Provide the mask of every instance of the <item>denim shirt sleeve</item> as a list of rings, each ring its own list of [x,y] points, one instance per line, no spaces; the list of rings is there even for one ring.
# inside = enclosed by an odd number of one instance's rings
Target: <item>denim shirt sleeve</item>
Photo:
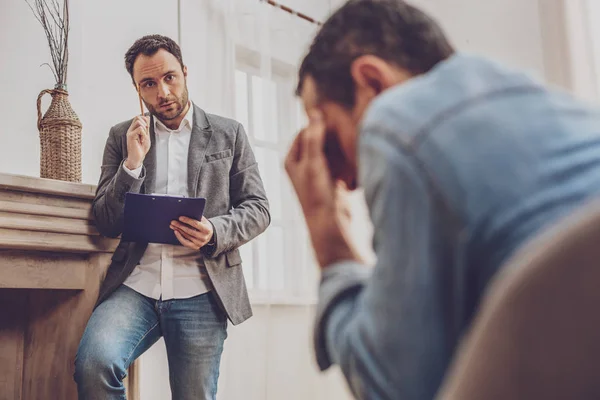
[[[333,364],[340,365],[354,395],[360,399],[419,399],[432,398],[442,378],[447,362],[439,273],[439,258],[435,253],[435,239],[433,231],[433,204],[427,182],[414,157],[397,145],[391,145],[384,136],[363,130],[360,148],[360,176],[371,218],[375,228],[374,249],[378,260],[373,270],[355,262],[343,261],[328,267],[323,272],[320,288],[314,339],[318,364],[323,371]]]

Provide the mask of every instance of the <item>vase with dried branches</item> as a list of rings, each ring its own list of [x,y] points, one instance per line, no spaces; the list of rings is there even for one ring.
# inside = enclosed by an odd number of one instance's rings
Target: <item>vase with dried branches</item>
[[[81,182],[81,141],[82,125],[77,115],[73,110],[69,101],[67,87],[67,70],[69,55],[68,47],[69,29],[69,0],[25,0],[45,32],[50,51],[52,62],[44,64],[50,67],[56,82],[54,89],[50,90],[43,90],[39,95],[37,101],[38,125],[41,147],[40,172],[41,177],[45,178],[76,182]],[[52,98],[51,104],[42,118],[41,103],[42,97],[49,93]]]

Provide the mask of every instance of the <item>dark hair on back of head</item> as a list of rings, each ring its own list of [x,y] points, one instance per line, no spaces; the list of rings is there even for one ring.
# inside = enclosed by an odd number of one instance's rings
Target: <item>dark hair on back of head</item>
[[[350,0],[333,14],[324,24],[316,36],[300,67],[297,94],[300,95],[306,77],[310,76],[315,80],[320,97],[339,103],[349,109],[354,106],[355,85],[350,71],[352,62],[357,58],[364,55],[375,55],[414,75],[427,72],[440,62],[453,54],[454,50],[439,25],[425,13],[401,0]]]
[[[125,66],[133,81],[133,67],[138,55],[143,54],[146,56],[151,56],[157,53],[160,49],[164,49],[173,55],[178,61],[183,69],[184,66],[180,47],[177,43],[168,37],[160,35],[147,35],[137,40],[128,50],[125,55]]]

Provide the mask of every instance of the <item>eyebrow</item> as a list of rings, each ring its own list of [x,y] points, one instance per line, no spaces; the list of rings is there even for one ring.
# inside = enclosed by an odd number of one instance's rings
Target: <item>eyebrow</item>
[[[153,81],[155,79],[153,78],[148,78],[150,77],[142,79],[139,83],[140,86],[145,83],[149,81]],[[174,74],[177,72],[174,70],[170,70],[161,76],[164,77],[166,77],[165,76]]]

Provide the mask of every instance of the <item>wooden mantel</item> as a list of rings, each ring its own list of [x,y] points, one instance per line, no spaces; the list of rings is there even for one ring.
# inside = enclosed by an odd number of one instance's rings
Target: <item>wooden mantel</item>
[[[91,206],[96,186],[5,174],[0,174],[0,399],[32,400],[37,399],[78,399],[73,379],[74,359],[79,341],[97,298],[99,286],[118,240],[100,236],[95,227],[91,213]],[[131,399],[137,397],[140,393],[132,393]]]

